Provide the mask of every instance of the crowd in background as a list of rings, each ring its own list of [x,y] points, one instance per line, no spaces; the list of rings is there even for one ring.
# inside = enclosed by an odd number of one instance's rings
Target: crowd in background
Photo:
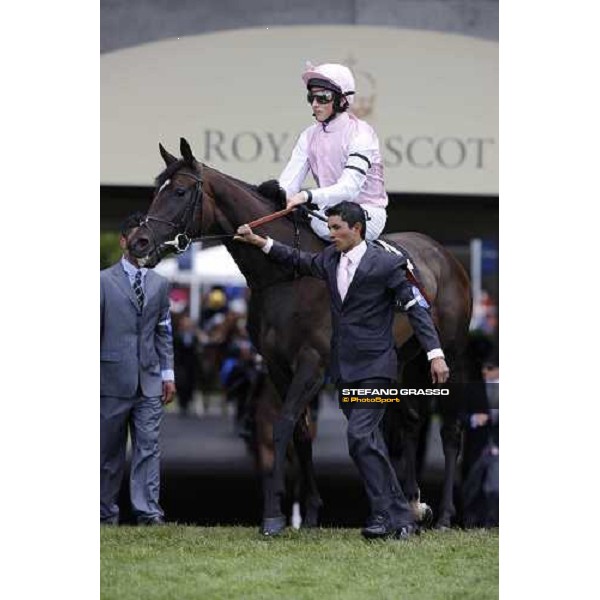
[[[234,414],[237,432],[242,436],[249,435],[249,421],[251,417],[247,409],[248,395],[261,371],[262,360],[250,341],[246,325],[248,290],[243,287],[213,286],[202,295],[200,320],[196,322],[189,316],[185,302],[177,302],[178,294],[174,294],[176,300],[172,303],[173,337],[179,414],[184,417],[201,414],[210,408],[210,399],[217,394],[224,395],[226,404]]]

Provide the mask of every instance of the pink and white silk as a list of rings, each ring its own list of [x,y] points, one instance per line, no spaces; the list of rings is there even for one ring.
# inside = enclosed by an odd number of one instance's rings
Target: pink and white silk
[[[313,201],[321,208],[334,205],[344,200],[356,202],[367,208],[371,206],[385,208],[389,201],[384,187],[383,166],[377,135],[369,124],[346,112],[340,114],[324,127],[321,123],[317,123],[308,128],[300,135],[288,164],[278,180],[289,197],[300,190],[306,176],[310,170],[318,186],[317,190],[312,188]]]

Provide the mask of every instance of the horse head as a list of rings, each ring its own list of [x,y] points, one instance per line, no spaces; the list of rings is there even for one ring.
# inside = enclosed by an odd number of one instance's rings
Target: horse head
[[[204,165],[195,158],[187,141],[182,137],[180,143],[181,159],[172,155],[159,143],[159,149],[167,168],[157,177],[154,196],[146,216],[128,240],[128,248],[131,255],[137,259],[139,265],[152,268],[169,254],[185,252],[192,241],[210,239],[223,241],[246,276],[247,261],[257,257],[248,246],[230,243],[239,225],[252,222],[274,214],[286,200],[285,195],[275,180],[266,182],[257,187],[246,183]],[[296,227],[310,228],[307,224],[301,221],[294,225],[292,220],[281,219],[265,225],[264,233],[269,234],[286,243],[294,243]]]
[[[204,196],[202,186],[202,164],[194,157],[188,141],[181,137],[180,148],[182,158],[178,159],[159,144],[160,153],[166,165],[165,170],[156,178],[156,188],[152,202],[147,214],[128,241],[128,249],[141,266],[153,267],[168,254],[184,252],[199,233],[202,224],[199,222]]]

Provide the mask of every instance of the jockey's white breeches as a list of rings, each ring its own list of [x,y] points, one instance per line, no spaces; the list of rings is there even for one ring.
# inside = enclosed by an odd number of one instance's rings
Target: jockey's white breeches
[[[385,226],[387,218],[387,213],[386,208],[382,207],[368,206],[363,206],[364,209],[367,214],[366,229],[366,241],[372,241],[378,238],[381,234]],[[311,217],[310,224],[312,229],[318,236],[327,241],[331,241],[327,223],[316,218]],[[322,209],[315,212],[325,217],[325,210]]]

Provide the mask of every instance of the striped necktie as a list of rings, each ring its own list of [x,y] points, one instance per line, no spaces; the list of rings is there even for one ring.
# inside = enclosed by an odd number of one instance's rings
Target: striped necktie
[[[141,311],[143,307],[144,301],[144,292],[142,286],[142,273],[139,269],[135,275],[133,286],[133,290],[135,294],[138,304],[139,310]]]

